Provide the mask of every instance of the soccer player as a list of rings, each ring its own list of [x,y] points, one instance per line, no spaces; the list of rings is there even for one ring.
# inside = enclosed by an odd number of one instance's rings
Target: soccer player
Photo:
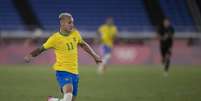
[[[55,33],[51,35],[45,43],[41,47],[34,50],[29,54],[25,56],[25,60],[29,63],[32,59],[48,49],[54,49],[54,51],[56,55],[56,62],[53,67],[56,73],[56,77],[59,84],[63,93],[63,98],[61,99],[50,97],[48,97],[48,101],[75,101],[76,95],[77,97],[78,87],[79,78],[78,67],[78,46],[80,46],[88,53],[93,57],[96,63],[99,63],[103,61],[101,59],[92,49],[82,38],[78,30],[74,28],[73,19],[72,15],[69,13],[64,12],[59,15],[60,25],[60,31]]]
[[[158,35],[160,42],[160,48],[162,63],[164,66],[164,71],[165,71],[164,75],[167,76],[168,74],[169,67],[170,63],[171,53],[173,42],[174,32],[175,32],[173,27],[170,22],[169,19],[165,18],[163,21],[162,25],[159,27],[158,31]]]
[[[97,33],[99,37],[99,39],[101,43],[101,47],[103,54],[102,52],[103,56],[103,62],[99,64],[98,71],[99,74],[103,74],[104,73],[106,69],[106,65],[108,62],[111,56],[112,49],[113,47],[113,43],[115,39],[118,32],[117,27],[115,25],[112,17],[108,17],[106,20],[105,24],[101,25],[98,30]]]

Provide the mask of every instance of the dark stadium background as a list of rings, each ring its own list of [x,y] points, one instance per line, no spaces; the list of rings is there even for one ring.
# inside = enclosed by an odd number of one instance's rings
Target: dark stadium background
[[[68,12],[72,14],[75,20],[75,24],[86,41],[99,53],[99,45],[93,41],[97,38],[96,33],[98,28],[105,20],[108,16],[112,16],[119,30],[119,34],[113,52],[108,71],[102,78],[96,74],[96,66],[91,58],[80,48],[79,57],[81,80],[80,89],[78,101],[151,101],[200,101],[201,89],[200,90],[201,80],[201,27],[201,0],[0,0],[0,85],[0,100],[5,101],[45,101],[47,96],[52,95],[60,95],[54,76],[53,72],[50,68],[54,61],[54,56],[52,50],[44,53],[29,64],[25,63],[23,57],[36,47],[40,47],[45,40],[54,32],[59,31],[59,24],[58,15],[62,12]],[[165,17],[168,17],[176,31],[174,40],[173,51],[171,61],[170,73],[169,77],[163,77],[162,72],[163,67],[160,62],[159,44],[156,35],[156,29]]]

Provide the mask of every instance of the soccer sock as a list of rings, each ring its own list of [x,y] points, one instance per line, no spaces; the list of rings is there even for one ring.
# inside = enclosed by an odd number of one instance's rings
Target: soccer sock
[[[104,67],[103,63],[100,63],[97,70],[98,74],[103,74]]]
[[[73,97],[72,93],[66,93],[65,92],[64,97],[61,101],[72,101],[72,95]]]
[[[166,60],[165,67],[165,71],[168,72],[170,63],[170,59],[169,58]]]
[[[99,69],[101,71],[103,68],[104,64],[102,63],[100,63],[98,67],[98,71]]]
[[[62,101],[58,99],[60,98],[54,98],[52,97],[47,100],[49,101]]]

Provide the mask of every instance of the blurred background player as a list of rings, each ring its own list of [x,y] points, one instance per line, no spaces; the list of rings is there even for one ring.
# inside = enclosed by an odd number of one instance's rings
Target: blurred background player
[[[165,18],[162,23],[159,27],[158,31],[158,35],[160,43],[161,60],[161,61],[164,66],[164,71],[165,71],[164,75],[167,76],[168,74],[168,72],[170,64],[171,53],[173,42],[174,32],[175,32],[173,27],[170,22],[169,19]]]
[[[78,46],[80,46],[87,52],[92,56],[97,63],[102,61],[100,58],[92,49],[82,38],[79,33],[77,29],[74,28],[73,19],[73,17],[68,13],[62,13],[59,15],[60,23],[60,31],[55,33],[49,37],[47,41],[44,43],[42,47],[38,48],[33,51],[28,55],[25,58],[26,61],[29,62],[35,57],[37,56],[44,51],[51,48],[55,50],[54,51],[56,55],[56,62],[53,67],[56,72],[56,74],[57,80],[64,95],[62,99],[51,97],[48,98],[48,101],[74,101],[77,95],[78,89],[79,76],[78,69]]]
[[[108,17],[106,20],[106,22],[102,25],[100,26],[97,32],[99,38],[99,42],[101,42],[101,50],[103,57],[103,62],[99,64],[98,71],[98,73],[102,74],[102,72],[103,74],[106,68],[106,65],[108,62],[111,56],[111,54],[113,46],[114,41],[118,32],[117,27],[115,25],[112,17]]]

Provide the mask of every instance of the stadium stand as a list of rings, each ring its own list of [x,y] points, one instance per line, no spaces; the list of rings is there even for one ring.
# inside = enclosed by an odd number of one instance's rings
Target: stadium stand
[[[154,37],[155,34],[153,26],[151,23],[143,0],[75,0],[27,0],[31,6],[33,11],[37,18],[40,22],[45,32],[42,33],[47,33],[58,30],[59,25],[57,16],[61,12],[66,11],[72,13],[75,19],[75,24],[81,31],[85,31],[87,32],[86,36],[94,35],[94,33],[97,29],[99,25],[100,25],[104,22],[105,18],[109,16],[113,16],[118,27],[123,34],[120,34],[125,38],[135,38],[141,35],[143,39],[143,37]],[[180,33],[186,32],[189,36],[189,32],[197,32],[195,25],[189,12],[185,0],[159,0],[163,12],[172,20],[177,32],[182,32]],[[7,36],[11,35],[16,36],[26,36],[28,32],[16,32],[16,30],[26,30],[26,26],[23,22],[24,19],[20,16],[15,7],[12,0],[0,0],[0,30],[13,31],[13,32],[6,32],[2,33],[3,36]],[[91,34],[87,33],[91,30]],[[48,34],[43,35],[48,36]]]
[[[98,26],[104,22],[105,18],[109,16],[113,16],[116,20],[116,24],[119,26],[120,30],[139,31],[146,30],[150,31],[152,29],[146,12],[144,8],[143,0],[92,0],[43,0],[29,0],[33,7],[35,12],[43,25],[45,29],[50,30],[57,28],[58,23],[57,16],[60,12],[64,11],[68,11],[73,14],[76,20],[75,21],[77,27],[83,30],[96,30]]]
[[[17,11],[14,7],[11,1],[12,0],[0,0],[0,13],[1,11],[0,16],[0,29],[3,30],[23,30],[25,28],[23,24],[22,20],[17,12]]]
[[[196,31],[194,22],[193,21],[192,17],[189,12],[188,8],[186,4],[186,0],[160,0],[160,4],[162,9],[166,16],[170,18],[172,20],[173,24],[175,27],[177,31],[182,32],[194,32]]]

